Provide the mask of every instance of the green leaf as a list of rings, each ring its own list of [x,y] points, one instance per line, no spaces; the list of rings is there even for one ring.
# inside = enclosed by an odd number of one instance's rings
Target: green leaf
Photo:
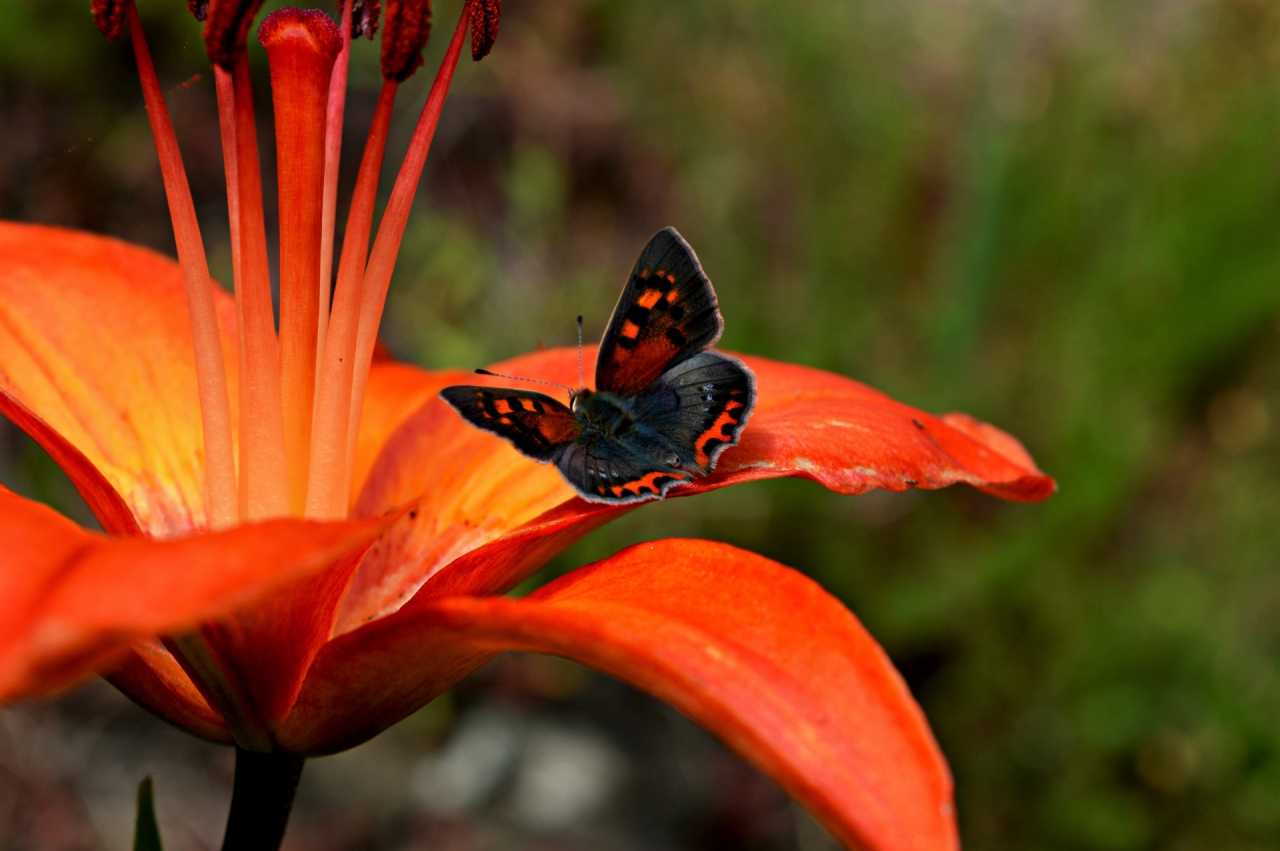
[[[135,834],[133,847],[134,851],[163,851],[155,814],[152,778],[148,776],[142,780],[138,787],[137,798],[137,812]]]

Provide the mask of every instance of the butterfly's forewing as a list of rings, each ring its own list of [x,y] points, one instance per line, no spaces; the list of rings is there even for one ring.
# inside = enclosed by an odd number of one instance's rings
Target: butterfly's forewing
[[[637,396],[633,416],[645,431],[658,437],[679,456],[680,465],[704,474],[711,472],[720,453],[736,442],[755,405],[755,377],[740,361],[717,352],[703,352],[674,366]]]
[[[672,227],[657,232],[643,250],[624,289],[602,341],[597,358],[596,387],[624,397],[635,395],[652,383],[667,369],[707,348],[719,338],[723,327],[714,292],[692,249]]]
[[[501,388],[474,386],[452,386],[441,391],[440,396],[471,424],[504,438],[525,455],[544,464],[557,460],[564,449],[581,434],[581,427],[571,410],[559,401],[541,393]]]
[[[624,439],[602,435],[586,443],[576,442],[567,447],[555,464],[568,482],[587,500],[612,503],[627,503],[662,497],[670,486],[691,478],[691,474],[668,462],[673,459],[668,451],[657,445],[636,446]]]

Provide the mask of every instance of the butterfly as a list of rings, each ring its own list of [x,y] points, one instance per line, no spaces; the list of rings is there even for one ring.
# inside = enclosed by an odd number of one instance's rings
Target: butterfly
[[[737,359],[708,349],[720,338],[724,324],[713,289],[690,245],[670,226],[658,232],[641,251],[607,327],[597,355],[595,390],[569,388],[569,406],[539,392],[480,386],[451,386],[439,393],[469,424],[504,438],[526,456],[541,463],[552,463],[584,500],[621,505],[664,497],[670,488],[712,472],[721,453],[738,441],[756,401],[755,375]],[[581,369],[581,317],[579,317],[579,373]]]

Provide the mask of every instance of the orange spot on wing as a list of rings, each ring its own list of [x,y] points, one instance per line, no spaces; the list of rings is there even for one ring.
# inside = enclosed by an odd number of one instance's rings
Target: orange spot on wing
[[[737,425],[737,420],[726,407],[709,429],[700,436],[695,443],[696,455],[695,459],[700,467],[706,467],[711,460],[707,451],[707,444],[713,440],[727,442],[731,439],[729,435],[724,433],[725,426]]]
[[[633,339],[637,337],[639,332],[639,326],[628,320],[624,322],[619,334],[624,337]]]
[[[647,491],[658,493],[660,489],[655,482],[661,478],[669,478],[682,481],[688,478],[688,474],[683,473],[655,471],[646,475],[640,479],[633,482],[626,483],[623,488],[638,496]],[[622,488],[615,488],[619,492]]]
[[[641,294],[637,302],[640,306],[646,309],[650,309],[661,299],[662,295],[661,291],[654,289],[650,289]]]
[[[673,274],[669,273],[665,276],[670,283],[675,283],[677,277]]]
[[[678,290],[670,290],[666,295],[666,301],[670,304],[674,303],[677,299],[679,295]]]

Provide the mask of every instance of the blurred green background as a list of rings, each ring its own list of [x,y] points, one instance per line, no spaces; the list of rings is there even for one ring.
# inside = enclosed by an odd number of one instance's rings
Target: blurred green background
[[[508,0],[493,56],[460,68],[397,268],[383,333],[396,355],[429,367],[469,367],[572,340],[577,313],[599,334],[634,256],[654,229],[673,223],[692,243],[716,286],[727,324],[722,346],[842,372],[929,411],[963,410],[1018,435],[1061,488],[1046,504],[1013,506],[965,489],[839,497],[803,481],[769,481],[646,507],[587,538],[545,571],[550,576],[638,541],[681,534],[730,541],[806,571],[846,602],[890,652],[923,705],[954,770],[964,842],[969,849],[1259,849],[1280,847],[1280,405],[1280,5],[1250,0]],[[7,0],[0,12],[0,216],[87,228],[173,251],[164,200],[128,49],[101,41],[81,0]],[[194,24],[177,0],[141,0],[219,278],[231,277],[212,83]],[[72,512],[82,511],[50,462],[10,428],[0,468],[5,482]],[[377,93],[376,44],[355,52],[346,151],[357,152]],[[402,150],[430,74],[405,85],[389,162]],[[441,1],[426,66],[434,68],[459,3]],[[342,191],[350,193],[356,153],[347,154]]]

